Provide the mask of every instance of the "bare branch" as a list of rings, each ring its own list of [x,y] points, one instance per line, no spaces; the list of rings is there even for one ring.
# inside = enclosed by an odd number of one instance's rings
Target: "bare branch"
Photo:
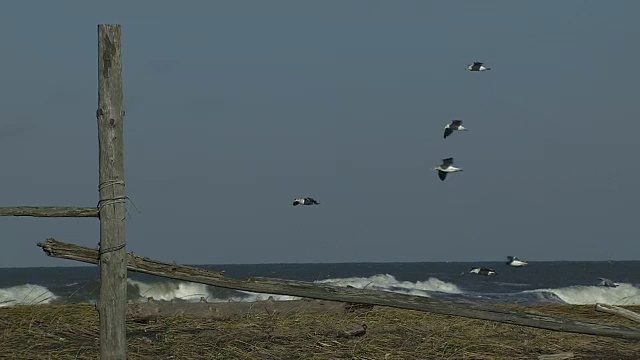
[[[388,292],[335,286],[291,280],[259,277],[236,279],[225,277],[223,272],[216,272],[203,269],[162,262],[127,253],[127,265],[129,270],[168,278],[251,292],[286,295],[325,300],[377,305],[494,321],[558,331],[640,340],[640,328],[612,324],[608,325],[591,323],[525,312],[513,311],[475,304],[463,304],[439,299]],[[98,250],[61,242],[53,239],[49,239],[43,243],[37,244],[50,256],[95,264],[98,260]]]
[[[595,307],[595,311],[607,313],[617,315],[628,319],[640,323],[640,314],[624,308],[610,305],[596,303]]]
[[[99,210],[97,207],[93,208],[85,207],[87,208],[79,207],[36,207],[22,206],[20,207],[0,207],[0,216],[21,216],[44,217],[90,217],[99,218]]]

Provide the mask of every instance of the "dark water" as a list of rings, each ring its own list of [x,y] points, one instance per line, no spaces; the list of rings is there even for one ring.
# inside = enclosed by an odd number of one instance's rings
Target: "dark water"
[[[322,282],[342,286],[350,285],[355,287],[384,290],[423,296],[439,297],[463,301],[480,301],[527,304],[548,303],[592,304],[596,302],[621,305],[628,304],[640,304],[640,261],[625,262],[530,262],[529,266],[520,268],[511,267],[502,262],[456,263],[372,263],[216,265],[197,266],[213,270],[224,270],[226,276],[236,278],[259,276]],[[97,267],[54,267],[50,268],[0,268],[0,306],[21,303],[52,303],[95,302],[98,296],[99,282],[99,272]],[[156,299],[197,301],[203,296],[210,301],[248,301],[268,297],[270,294],[255,294],[217,288],[193,283],[181,282],[129,272],[129,297],[133,301],[141,301],[150,296]],[[485,276],[468,273],[475,266],[493,268],[499,275]],[[611,288],[598,286],[600,277],[607,278],[619,283],[619,287]],[[292,298],[284,296],[274,296],[284,300]]]

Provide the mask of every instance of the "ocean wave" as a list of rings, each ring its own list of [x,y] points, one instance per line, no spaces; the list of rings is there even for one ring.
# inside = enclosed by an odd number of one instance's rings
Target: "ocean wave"
[[[0,307],[5,306],[21,305],[44,304],[48,304],[57,299],[55,295],[45,287],[38,285],[26,284],[0,289]]]
[[[198,302],[202,297],[208,302],[250,302],[268,300],[270,296],[275,300],[283,301],[290,300],[296,300],[300,297],[284,295],[254,293],[243,291],[232,291],[238,295],[224,296],[218,296],[213,292],[214,288],[210,286],[202,284],[189,282],[169,281],[161,281],[149,283],[141,281],[128,279],[128,283],[133,289],[137,290],[137,294],[129,294],[134,301],[143,301],[150,297],[156,300]]]
[[[512,287],[524,287],[531,286],[531,284],[527,283],[521,283],[505,282],[495,281],[494,284],[499,286]]]
[[[246,302],[263,301],[272,298],[279,301],[297,300],[301,298],[296,296],[257,293],[245,291],[227,291],[225,295],[216,293],[215,287],[196,283],[173,281],[146,282],[128,279],[129,287],[133,291],[128,297],[134,301],[145,301],[149,296],[156,300],[198,302],[202,297],[209,302]],[[385,274],[380,274],[369,277],[361,277],[326,279],[315,282],[318,283],[339,286],[351,286],[356,288],[365,289],[381,290],[428,297],[430,292],[436,292],[452,294],[459,294],[464,293],[454,284],[445,282],[433,277],[425,281],[410,282],[406,281],[398,281],[393,275]]]
[[[344,278],[328,279],[317,281],[317,283],[339,286],[350,286],[361,289],[381,290],[428,297],[430,292],[438,292],[452,294],[459,294],[464,293],[454,284],[445,282],[433,277],[425,281],[418,281],[414,282],[406,281],[398,281],[393,275],[387,274],[380,274],[367,277],[358,277]]]
[[[627,283],[620,283],[618,287],[586,286],[578,285],[555,288],[545,288],[505,293],[462,291],[456,284],[443,281],[433,277],[423,281],[399,281],[391,274],[379,274],[368,277],[334,278],[315,281],[315,283],[328,285],[385,291],[428,297],[433,296],[454,300],[503,302],[510,303],[561,303],[580,305],[600,303],[612,305],[640,305],[640,287]],[[136,302],[146,301],[150,296],[156,300],[198,302],[203,298],[208,302],[251,302],[268,300],[270,297],[279,301],[297,300],[301,297],[287,295],[265,294],[220,288],[196,283],[171,280],[145,281],[128,279],[128,300]],[[0,289],[0,307],[24,304],[79,303],[95,302],[94,294],[78,296],[75,291],[72,295],[56,295],[45,286],[31,284],[25,284]],[[518,285],[507,282],[508,286]]]
[[[544,293],[549,293],[561,300],[564,303],[576,305],[588,305],[598,303],[613,305],[640,305],[640,288],[636,287],[631,284],[621,283],[618,287],[588,286],[577,286],[579,285],[553,289],[539,289],[524,291],[522,293],[538,293],[543,298],[548,298]]]
[[[207,285],[195,283],[187,282],[161,281],[148,283],[141,281],[129,279],[126,280],[130,286],[137,290],[137,296],[141,299],[151,297],[156,300],[166,300],[164,301],[179,300],[192,301],[197,302],[201,297],[208,298],[213,297],[209,290]]]

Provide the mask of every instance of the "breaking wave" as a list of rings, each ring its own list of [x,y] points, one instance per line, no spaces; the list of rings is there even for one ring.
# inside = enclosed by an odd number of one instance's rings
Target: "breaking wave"
[[[381,290],[428,297],[430,292],[436,292],[452,294],[459,294],[464,293],[454,284],[445,282],[433,277],[425,281],[418,281],[414,282],[404,281],[398,281],[393,275],[387,274],[380,274],[369,277],[364,277],[340,278],[317,281],[317,283],[321,283],[338,286],[350,286],[361,289]]]
[[[532,293],[537,294],[542,298],[548,298],[549,294],[567,304],[580,305],[586,305],[598,303],[613,305],[640,305],[640,288],[634,286],[626,283],[622,283],[617,287],[613,288],[600,286],[577,286],[579,285],[553,289],[540,289],[524,291],[522,293]]]
[[[134,292],[133,294],[142,299],[151,297],[156,300],[162,300],[169,301],[173,300],[198,301],[202,297],[208,298],[213,297],[206,285],[187,282],[181,282],[161,281],[149,283],[135,280],[127,279],[128,284],[136,290],[137,290],[137,294]]]
[[[0,289],[0,307],[4,306],[23,305],[48,304],[57,299],[55,295],[45,287],[38,285],[26,284]]]
[[[198,302],[202,297],[208,302],[245,302],[262,301],[271,298],[281,301],[301,299],[300,297],[283,295],[252,293],[252,292],[221,289],[206,285],[187,282],[163,281],[149,283],[141,281],[128,279],[130,287],[130,299],[134,301],[143,301],[150,297],[156,300]],[[452,294],[461,294],[462,292],[456,285],[442,281],[436,278],[430,278],[425,281],[410,282],[406,281],[398,281],[393,275],[385,274],[380,274],[368,277],[336,278],[316,281],[316,283],[338,286],[351,286],[356,288],[365,289],[381,290],[428,297],[430,292],[436,292]]]
[[[532,290],[517,289],[501,291],[492,288],[468,290],[463,290],[453,283],[431,277],[423,281],[401,281],[391,274],[378,274],[368,277],[334,278],[314,281],[318,284],[385,291],[427,297],[435,297],[459,301],[533,304],[548,303],[562,303],[574,305],[580,305],[600,303],[612,305],[640,305],[640,286],[622,282],[615,288],[596,286],[573,285],[564,287],[531,289]],[[156,300],[173,301],[198,302],[203,298],[208,302],[251,302],[271,299],[279,301],[297,300],[301,297],[284,295],[264,294],[222,288],[195,283],[170,280],[135,280],[128,278],[127,300],[134,302],[144,302],[150,297]],[[76,284],[70,283],[49,289],[43,286],[29,283],[0,289],[0,307],[4,306],[61,303],[96,303],[99,288],[87,287],[87,283],[80,282]],[[498,285],[509,287],[519,287],[528,285],[517,283],[502,283]]]
[[[300,298],[292,296],[269,294],[261,294],[249,292],[219,289],[207,285],[188,282],[166,281],[161,281],[148,283],[142,281],[127,279],[130,289],[135,291],[128,297],[134,301],[143,301],[150,297],[156,300],[198,302],[202,297],[208,302],[250,302],[267,300],[270,296],[275,300],[285,301],[286,300],[295,300]]]

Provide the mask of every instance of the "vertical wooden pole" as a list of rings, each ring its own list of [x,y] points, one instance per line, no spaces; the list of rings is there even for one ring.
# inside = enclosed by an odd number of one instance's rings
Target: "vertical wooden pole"
[[[98,308],[100,321],[100,359],[105,360],[122,360],[127,358],[126,324],[127,286],[127,268],[125,242],[125,221],[124,156],[123,127],[124,116],[121,47],[121,25],[108,25],[100,24],[98,28],[98,107],[97,115],[99,145],[100,245],[100,292]]]

